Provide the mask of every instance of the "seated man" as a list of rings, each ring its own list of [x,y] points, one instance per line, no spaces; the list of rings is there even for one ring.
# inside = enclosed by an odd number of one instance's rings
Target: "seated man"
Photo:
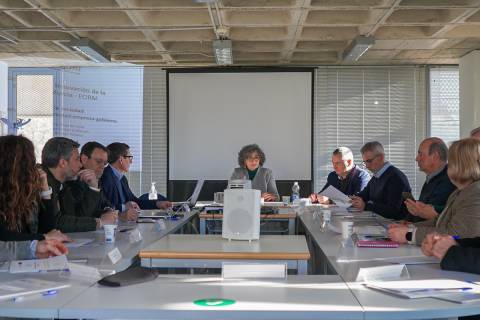
[[[138,216],[136,210],[143,209],[157,209],[155,208],[165,209],[171,207],[171,203],[164,197],[159,194],[159,200],[141,200],[135,196],[128,185],[128,181],[124,174],[128,172],[133,159],[133,155],[131,155],[128,144],[116,142],[106,146],[109,152],[108,159],[109,164],[104,171],[100,181],[102,190],[107,198],[115,209],[128,212],[127,220],[136,220]]]
[[[349,196],[354,195],[363,190],[370,180],[370,176],[367,171],[355,165],[352,151],[346,147],[340,147],[335,149],[332,155],[332,162],[334,170],[328,175],[327,182],[320,192],[324,191],[328,186],[332,186]],[[326,204],[330,203],[330,198],[313,193],[310,197],[313,203],[319,203]]]
[[[81,181],[79,183],[84,184],[84,188],[93,194],[99,192],[89,188],[89,186],[97,188],[93,172],[86,170],[80,171],[81,165],[78,149],[79,145],[78,143],[70,139],[62,137],[55,137],[48,140],[42,151],[42,165],[47,175],[48,184],[52,189],[52,198],[59,206],[56,220],[57,224],[57,228],[64,232],[81,232],[94,230],[99,226],[99,222],[94,217],[88,216],[77,216],[75,203],[72,203],[73,196],[69,194],[71,192],[70,188],[65,188],[64,184],[68,181],[74,180],[78,177]],[[89,185],[84,181],[89,181]]]
[[[361,150],[364,165],[373,173],[373,176],[363,191],[356,196],[352,196],[352,206],[360,210],[365,210],[372,211],[386,218],[399,220],[404,218],[406,213],[403,207],[402,192],[410,192],[411,190],[408,180],[404,173],[385,160],[385,156],[383,146],[377,141],[365,143]]]
[[[79,217],[89,217],[91,221],[95,220],[96,229],[100,228],[105,224],[112,224],[116,222],[117,216],[114,210],[110,208],[111,205],[98,187],[98,182],[103,173],[104,168],[107,163],[108,156],[106,147],[97,142],[88,142],[81,148],[80,159],[82,167],[76,180],[72,180],[65,182],[63,192],[62,190],[61,204],[64,214]],[[122,218],[125,214],[119,216]],[[94,230],[92,222],[92,230]]]
[[[470,131],[470,137],[477,139],[479,139],[480,141],[480,127],[478,127]]]
[[[422,187],[419,200],[415,201],[409,198],[404,202],[409,213],[405,220],[411,222],[415,222],[432,219],[436,218],[443,210],[449,196],[456,188],[450,180],[447,174],[447,164],[448,148],[444,142],[439,138],[434,137],[423,140],[419,146],[416,159],[419,169],[427,174],[426,180]]]
[[[61,241],[53,239],[46,239],[48,240],[18,241],[10,241],[6,242],[0,241],[0,261],[19,260],[38,258],[47,258],[53,256],[68,254],[68,250],[66,247]]]

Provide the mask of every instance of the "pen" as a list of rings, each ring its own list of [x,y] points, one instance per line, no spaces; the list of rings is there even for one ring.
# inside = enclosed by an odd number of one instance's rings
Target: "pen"
[[[35,294],[18,296],[13,298],[13,302],[20,302],[31,299],[32,298],[36,298],[40,296],[44,296],[43,297],[55,295],[57,294],[57,290],[49,290],[44,292],[43,292],[40,294]]]

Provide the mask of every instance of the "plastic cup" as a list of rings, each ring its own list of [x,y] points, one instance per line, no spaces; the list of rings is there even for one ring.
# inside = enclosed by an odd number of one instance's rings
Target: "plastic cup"
[[[342,221],[341,224],[341,231],[342,237],[343,239],[347,239],[350,238],[353,232],[353,221]]]
[[[290,196],[282,196],[282,199],[283,205],[288,206],[290,202]]]
[[[107,224],[103,226],[105,234],[105,242],[108,243],[114,243],[115,241],[115,233],[117,226],[118,225],[112,224]]]

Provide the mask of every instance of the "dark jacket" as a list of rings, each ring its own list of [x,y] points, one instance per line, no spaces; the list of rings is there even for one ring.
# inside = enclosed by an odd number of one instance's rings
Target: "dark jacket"
[[[480,236],[475,238],[471,238],[459,239],[457,241],[459,245],[457,246],[452,246],[447,252],[441,262],[441,268],[447,270],[466,272],[480,274]]]
[[[444,209],[448,198],[450,195],[456,188],[451,182],[447,174],[447,166],[442,171],[428,181],[423,184],[421,191],[420,196],[418,200],[426,204],[432,205],[437,213],[441,213]],[[426,219],[410,214],[407,209],[407,215],[406,220],[412,222],[416,222],[423,221]]]
[[[85,202],[80,205],[84,207],[81,211],[78,207],[75,200],[78,195],[74,196],[71,188],[67,187],[56,179],[48,168],[44,168],[44,170],[47,174],[48,185],[51,187],[53,192],[52,199],[54,202],[59,204],[59,208],[57,208],[56,220],[57,228],[63,232],[67,233],[70,232],[79,232],[92,231],[96,230],[97,223],[93,215],[86,216],[82,216],[87,209],[84,208],[90,208],[92,202],[96,203],[96,199],[97,198],[83,195],[82,197]],[[91,190],[86,183],[79,181],[80,184],[83,184],[82,189],[88,189],[92,192],[88,194],[92,194],[96,191]]]
[[[126,202],[122,203],[120,194],[121,190],[117,186],[116,180],[117,178],[112,170],[111,166],[107,166],[104,171],[102,176],[100,180],[100,185],[103,192],[105,196],[115,209],[122,210],[122,204],[130,201],[136,202],[140,207],[142,209],[157,209],[156,200],[142,200],[136,197],[131,190],[129,186],[127,178],[123,176],[120,181],[124,194],[125,201]],[[159,194],[158,201],[164,201],[167,199]]]
[[[367,185],[365,189],[358,194],[366,204],[365,210],[372,211],[386,218],[400,220],[404,218],[406,214],[402,197],[402,192],[410,192],[411,190],[408,180],[404,173],[392,165],[377,179],[374,175]]]
[[[364,189],[367,185],[370,179],[369,173],[365,170],[355,165],[349,173],[346,178],[348,180],[346,186],[345,190],[342,189],[339,177],[335,171],[330,173],[327,178],[327,182],[320,192],[324,191],[330,185],[341,191],[347,195],[355,195]]]
[[[15,241],[38,240],[43,240],[46,238],[42,235],[56,228],[56,206],[54,206],[53,198],[48,200],[44,199],[40,201],[38,208],[35,212],[31,221],[20,231],[12,231],[8,230],[4,220],[0,218],[0,241]]]

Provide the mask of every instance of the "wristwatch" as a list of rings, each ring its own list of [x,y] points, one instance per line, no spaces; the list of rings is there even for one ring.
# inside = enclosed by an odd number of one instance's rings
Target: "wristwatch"
[[[407,242],[411,242],[412,240],[413,233],[410,231],[406,233],[405,237],[407,241]]]

